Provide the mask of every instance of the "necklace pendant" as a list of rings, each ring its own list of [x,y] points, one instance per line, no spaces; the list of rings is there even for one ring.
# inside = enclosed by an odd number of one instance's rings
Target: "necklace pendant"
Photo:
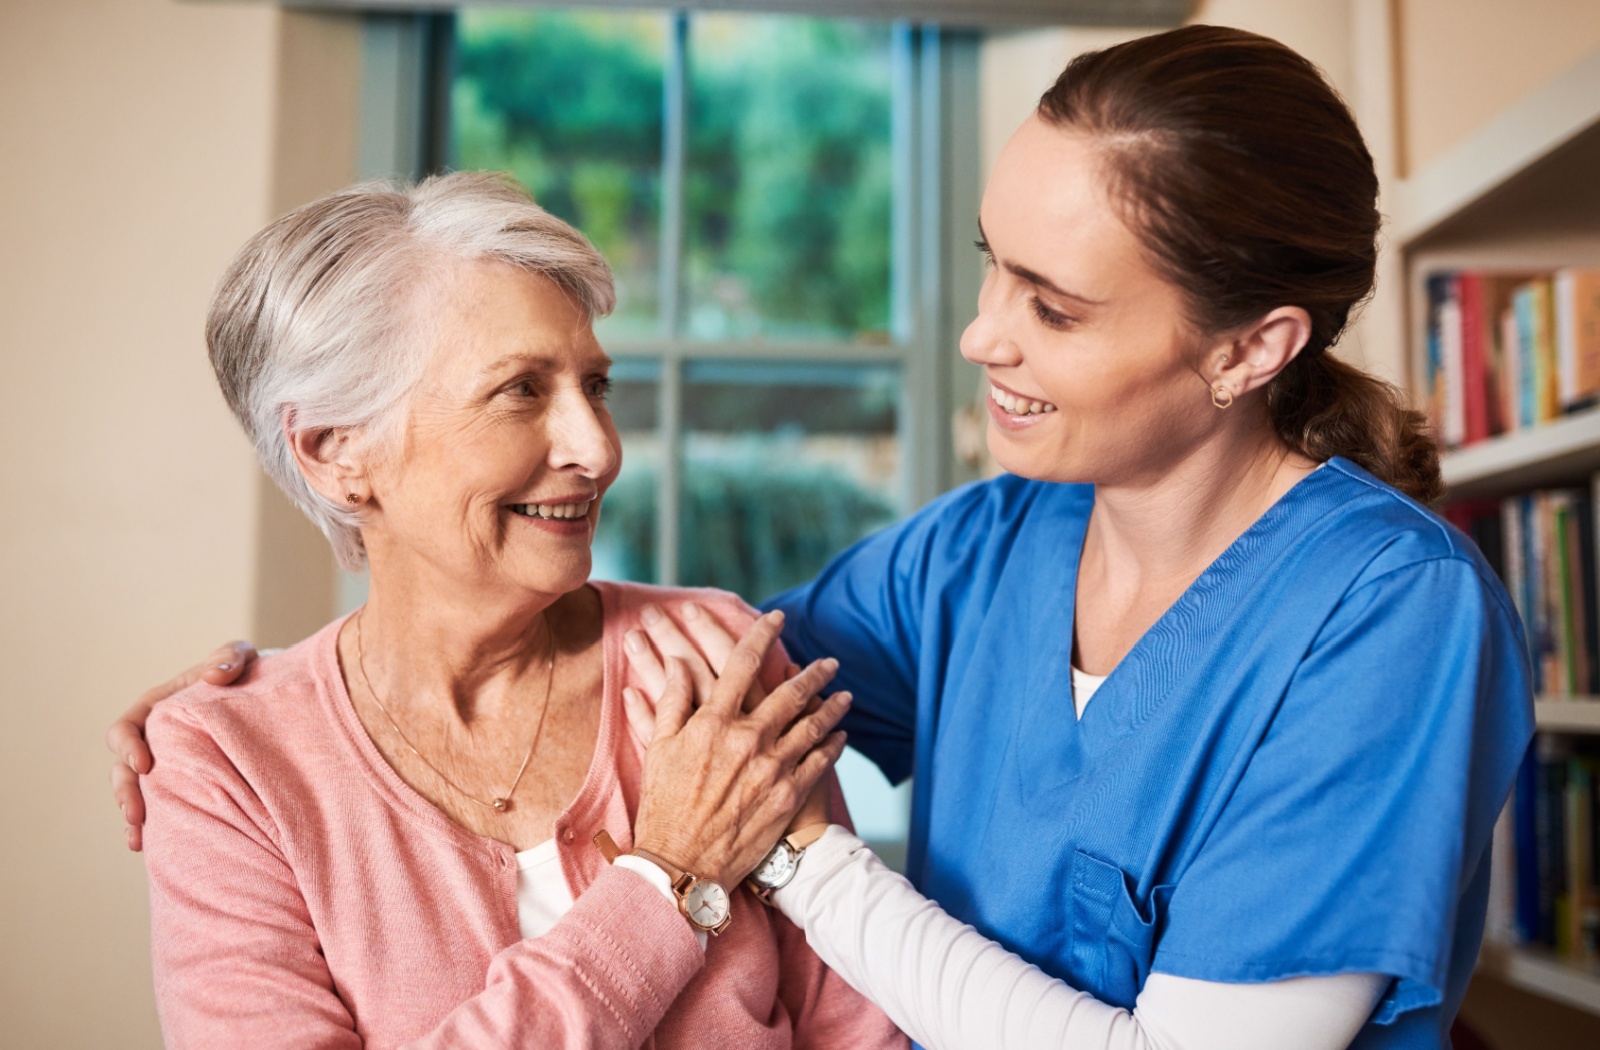
[[[497,812],[506,812],[510,807],[510,801],[505,798],[494,798],[491,804],[493,809]]]

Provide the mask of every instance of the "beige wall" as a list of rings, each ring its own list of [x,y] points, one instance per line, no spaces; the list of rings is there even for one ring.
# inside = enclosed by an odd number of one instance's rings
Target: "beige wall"
[[[1403,126],[1402,174],[1421,168],[1559,72],[1600,46],[1600,3],[1595,0],[1395,0],[1401,75],[1399,107]]]
[[[204,356],[200,327],[212,285],[229,256],[280,205],[324,187],[351,133],[355,101],[353,73],[327,75],[318,68],[351,66],[355,36],[348,24],[278,13],[272,5],[153,0],[4,0],[0,13],[0,433],[0,694],[5,710],[0,742],[0,1045],[33,1048],[158,1047],[150,985],[143,865],[125,850],[106,786],[105,725],[140,691],[228,637],[253,633],[261,613],[256,577],[262,506],[253,456],[217,393]],[[324,138],[322,158],[298,169],[275,163],[286,145],[317,136],[279,122],[290,107],[345,126]]]

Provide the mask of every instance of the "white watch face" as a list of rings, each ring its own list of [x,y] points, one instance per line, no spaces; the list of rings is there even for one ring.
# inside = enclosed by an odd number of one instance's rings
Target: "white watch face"
[[[789,882],[795,872],[796,864],[796,854],[786,841],[780,840],[773,848],[751,876],[758,885],[772,889],[781,888]]]
[[[728,895],[722,886],[715,882],[702,879],[694,882],[683,896],[684,909],[691,922],[703,929],[710,930],[720,925],[729,915],[730,907]]]

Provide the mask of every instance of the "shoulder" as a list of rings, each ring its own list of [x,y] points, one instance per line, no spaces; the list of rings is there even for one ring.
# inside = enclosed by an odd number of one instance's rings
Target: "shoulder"
[[[1447,575],[1473,579],[1501,598],[1504,590],[1474,542],[1436,513],[1346,460],[1337,457],[1324,468],[1329,474],[1326,498],[1335,508],[1325,519],[1325,544],[1342,546],[1355,560],[1349,589],[1402,584],[1425,565]]]
[[[241,766],[264,754],[294,753],[306,734],[326,735],[323,696],[330,667],[337,674],[337,660],[334,648],[342,618],[289,649],[255,660],[243,681],[224,687],[197,682],[157,705],[152,712],[145,731],[156,759],[156,772],[197,763]]]
[[[741,632],[761,614],[737,594],[715,588],[667,587],[628,582],[592,581],[592,585],[600,592],[605,606],[607,634],[618,628],[631,629],[637,622],[641,611],[647,605],[657,605],[676,617],[684,603],[693,603],[709,611],[727,627],[735,627]]]
[[[1303,572],[1316,573],[1333,592],[1328,629],[1335,633],[1355,625],[1400,615],[1411,615],[1442,623],[1445,611],[1463,630],[1472,625],[1516,648],[1522,633],[1521,620],[1504,585],[1473,542],[1465,534],[1422,505],[1345,460],[1336,458],[1320,471],[1314,496],[1316,519],[1307,526],[1306,535],[1312,554],[1299,562]]]

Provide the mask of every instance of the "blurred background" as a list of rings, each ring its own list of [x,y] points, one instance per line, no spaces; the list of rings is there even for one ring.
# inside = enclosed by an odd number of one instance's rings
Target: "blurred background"
[[[449,168],[507,169],[594,240],[617,270],[620,306],[599,332],[618,364],[613,405],[628,451],[596,541],[599,576],[729,588],[755,601],[811,577],[833,553],[951,487],[985,473],[977,375],[955,351],[981,282],[974,218],[986,168],[1071,55],[1187,21],[1236,25],[1275,36],[1319,63],[1357,112],[1383,176],[1389,224],[1379,291],[1339,352],[1428,400],[1435,396],[1422,283],[1453,258],[1600,266],[1600,3],[1590,0],[728,0],[685,5],[202,0],[2,0],[0,13],[0,783],[0,1046],[155,1048],[144,877],[108,793],[103,730],[140,693],[234,636],[287,645],[361,601],[364,580],[338,572],[322,539],[265,479],[217,391],[203,352],[202,321],[216,276],[246,237],[281,212],[358,178],[420,175]],[[1582,944],[1492,946],[1465,1010],[1479,1038],[1496,1049],[1600,1046],[1600,979]],[[1600,463],[1600,426],[1522,452],[1467,450],[1459,474],[1495,495]],[[851,754],[842,771],[862,831],[893,858],[904,837],[908,794]],[[1585,714],[1545,729],[1579,737],[1600,727]],[[1569,885],[1569,909],[1600,897]],[[1502,941],[1539,941],[1507,926]]]

